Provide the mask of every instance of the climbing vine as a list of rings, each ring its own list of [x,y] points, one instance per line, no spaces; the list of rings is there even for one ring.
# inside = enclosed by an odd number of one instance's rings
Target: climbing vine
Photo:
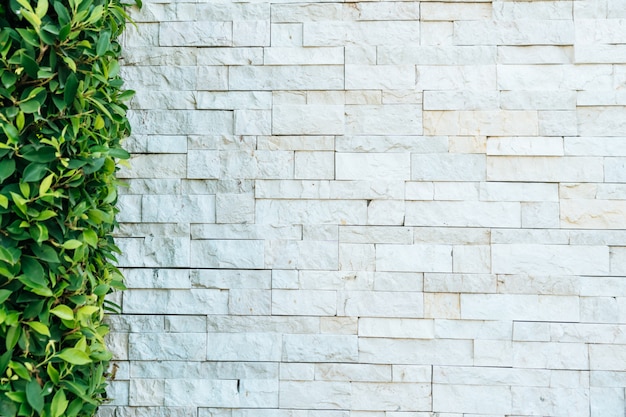
[[[118,161],[129,158],[119,142],[131,132],[124,102],[132,96],[132,91],[124,91],[119,73],[120,45],[117,40],[129,19],[120,0],[5,0],[0,3],[0,415],[4,417],[23,416],[61,417],[92,416],[105,399],[106,372],[111,355],[103,340],[109,329],[103,322],[105,311],[117,308],[104,297],[114,290],[124,288],[122,276],[114,264],[119,251],[112,238],[116,212],[117,184],[115,176]]]

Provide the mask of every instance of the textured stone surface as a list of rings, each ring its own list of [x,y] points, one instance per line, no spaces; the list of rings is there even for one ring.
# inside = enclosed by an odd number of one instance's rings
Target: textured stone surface
[[[133,134],[124,142],[132,158],[117,174],[129,185],[119,190],[118,264],[127,278],[128,292],[111,294],[123,313],[107,317],[112,333],[107,337],[119,370],[107,393],[115,399],[100,410],[100,417],[611,417],[624,415],[626,375],[626,7],[623,0],[528,1],[514,0],[331,1],[253,0],[152,0],[128,11],[138,26],[129,25],[124,37],[123,79],[137,93],[128,105]]]

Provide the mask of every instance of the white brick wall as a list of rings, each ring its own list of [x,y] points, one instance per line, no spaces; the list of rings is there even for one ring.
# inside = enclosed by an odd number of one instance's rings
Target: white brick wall
[[[130,11],[138,27],[128,26],[123,73],[129,88],[137,90],[129,115],[135,132],[125,145],[133,154],[130,166],[118,173],[129,185],[121,190],[118,241],[129,290],[117,297],[124,314],[110,317],[110,341],[119,369],[109,391],[114,400],[100,411],[101,417],[532,417],[623,417],[626,407],[626,19],[624,0],[445,0],[352,2],[305,0],[144,0],[144,9]]]

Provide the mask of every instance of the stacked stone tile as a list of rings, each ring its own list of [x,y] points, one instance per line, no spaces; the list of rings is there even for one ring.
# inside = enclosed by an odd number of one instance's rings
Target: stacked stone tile
[[[132,103],[134,134],[126,143],[133,156],[130,167],[119,173],[129,183],[120,199],[119,257],[130,289],[118,298],[124,313],[110,318],[118,368],[111,388],[112,404],[102,409],[101,416],[214,417],[496,417],[513,416],[624,417],[626,377],[626,15],[624,0],[471,0],[339,2],[307,0],[210,1],[200,0],[146,0],[125,40],[124,77],[137,94]]]

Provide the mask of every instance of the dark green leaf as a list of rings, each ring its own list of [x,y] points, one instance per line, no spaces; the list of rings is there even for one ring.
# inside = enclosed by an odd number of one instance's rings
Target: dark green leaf
[[[26,53],[22,53],[20,61],[20,63],[24,68],[26,72],[31,78],[36,79],[37,77],[37,73],[39,69],[39,67],[36,61]]]
[[[30,162],[38,162],[42,163],[51,162],[57,158],[56,154],[56,150],[52,147],[48,146],[43,147],[35,148],[34,147],[23,153],[22,157]]]
[[[18,28],[15,30],[19,33],[23,40],[32,46],[37,47],[39,47],[39,39],[35,31],[31,29]]]
[[[1,291],[0,289],[0,304],[4,303],[13,292],[9,290],[2,289]]]
[[[0,160],[0,183],[1,183],[8,178],[14,173],[16,169],[16,165],[15,160],[11,159],[2,159],[4,160]]]
[[[36,245],[32,245],[31,248],[34,254],[40,259],[46,262],[51,263],[59,263],[60,261],[57,252],[50,246],[44,244],[40,246]]]
[[[75,74],[71,73],[67,78],[64,92],[64,100],[67,106],[68,106],[73,102],[77,92],[78,84],[78,80]]]
[[[10,71],[5,71],[2,75],[1,80],[3,85],[7,88],[8,88],[14,85],[17,79],[17,75],[14,73]]]
[[[43,163],[31,162],[24,170],[22,180],[26,182],[34,182],[39,181],[46,175],[47,171],[48,165]]]
[[[18,407],[16,403],[4,396],[0,395],[0,415],[4,417],[15,417],[18,411]]]
[[[38,261],[33,258],[29,257],[24,257],[22,260],[22,272],[27,276],[30,281],[38,284],[38,286],[47,287],[47,281],[45,276],[45,272],[42,266]]]
[[[43,410],[44,406],[44,400],[43,391],[36,379],[31,379],[26,386],[26,398],[30,406],[36,411],[41,414]]]

